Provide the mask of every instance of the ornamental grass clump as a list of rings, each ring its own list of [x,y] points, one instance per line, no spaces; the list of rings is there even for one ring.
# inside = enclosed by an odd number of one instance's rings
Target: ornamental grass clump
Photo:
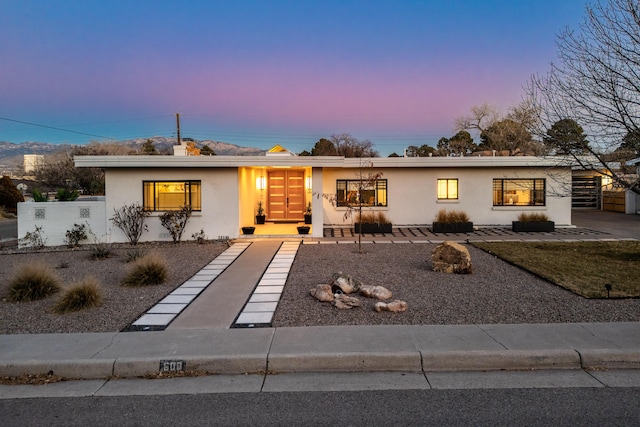
[[[73,284],[67,288],[54,306],[53,311],[58,314],[62,314],[79,311],[85,309],[97,307],[101,304],[103,297],[99,282],[94,277],[88,277],[81,281]]]
[[[441,209],[437,214],[434,222],[447,223],[465,223],[470,222],[469,216],[465,212],[461,211],[448,211],[445,209]]]
[[[21,267],[9,282],[8,299],[15,302],[25,302],[39,300],[47,297],[58,292],[60,288],[59,284],[59,280],[53,269],[41,262],[35,262]]]
[[[544,222],[549,221],[549,219],[547,215],[543,213],[520,213],[518,217],[518,221],[523,222]]]
[[[127,274],[122,283],[123,286],[134,287],[156,285],[162,284],[166,279],[168,275],[168,271],[166,261],[159,255],[152,253],[153,254],[148,254],[134,262],[131,266]]]

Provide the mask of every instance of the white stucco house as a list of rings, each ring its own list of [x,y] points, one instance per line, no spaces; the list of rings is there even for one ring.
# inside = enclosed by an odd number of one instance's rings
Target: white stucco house
[[[191,234],[203,230],[209,238],[239,238],[243,226],[255,226],[257,235],[291,235],[297,233],[296,226],[303,222],[303,214],[310,202],[312,211],[311,237],[323,237],[323,227],[350,226],[356,217],[345,220],[346,202],[357,197],[358,180],[362,174],[381,173],[380,179],[359,194],[367,211],[383,211],[395,226],[430,226],[440,209],[465,211],[476,226],[508,226],[523,212],[543,212],[558,226],[571,225],[571,166],[555,158],[533,157],[399,157],[363,159],[333,156],[323,157],[297,156],[277,146],[264,156],[188,156],[178,149],[175,156],[79,156],[74,159],[77,167],[99,167],[105,171],[106,193],[104,200],[91,202],[25,203],[19,207],[19,237],[41,223],[49,239],[49,244],[62,244],[64,233],[76,223],[86,221],[96,233],[104,233],[111,242],[126,242],[125,235],[108,221],[115,209],[135,203],[140,204],[153,213],[147,221],[149,230],[142,235],[141,241],[172,240],[157,218],[162,212],[190,204],[194,211],[183,237],[190,240]],[[64,206],[68,213],[56,216],[58,223],[53,226],[42,209],[53,209],[53,205]],[[261,200],[266,212],[266,225],[255,225],[256,208]],[[321,195],[333,195],[333,202]]]

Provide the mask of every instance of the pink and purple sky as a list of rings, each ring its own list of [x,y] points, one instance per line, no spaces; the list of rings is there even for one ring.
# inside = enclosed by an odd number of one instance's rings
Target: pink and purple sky
[[[454,118],[467,114],[471,106],[487,102],[505,110],[521,100],[523,87],[533,73],[545,73],[556,58],[556,35],[566,27],[577,29],[584,16],[587,0],[390,0],[386,1],[318,0],[224,0],[0,0],[0,141],[19,142],[29,141],[82,144],[94,140],[175,136],[175,112],[180,112],[182,137],[209,139],[266,149],[278,143],[295,152],[310,150],[318,138],[345,132],[373,141],[380,154],[400,153],[409,145],[435,144],[441,136],[452,137]],[[17,121],[58,128],[46,128]]]

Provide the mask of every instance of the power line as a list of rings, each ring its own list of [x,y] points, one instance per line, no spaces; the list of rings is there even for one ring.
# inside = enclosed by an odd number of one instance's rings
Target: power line
[[[119,140],[116,138],[88,133],[70,130],[51,126],[22,121],[8,118],[0,117],[0,120],[3,120],[33,126],[50,129],[65,132],[81,135],[113,140]]]

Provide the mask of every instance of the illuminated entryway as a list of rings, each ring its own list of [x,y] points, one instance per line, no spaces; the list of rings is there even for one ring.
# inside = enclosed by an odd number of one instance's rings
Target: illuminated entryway
[[[290,170],[276,169],[267,171],[267,220],[276,222],[281,221],[300,221],[304,220],[305,199],[305,174],[304,170]]]

